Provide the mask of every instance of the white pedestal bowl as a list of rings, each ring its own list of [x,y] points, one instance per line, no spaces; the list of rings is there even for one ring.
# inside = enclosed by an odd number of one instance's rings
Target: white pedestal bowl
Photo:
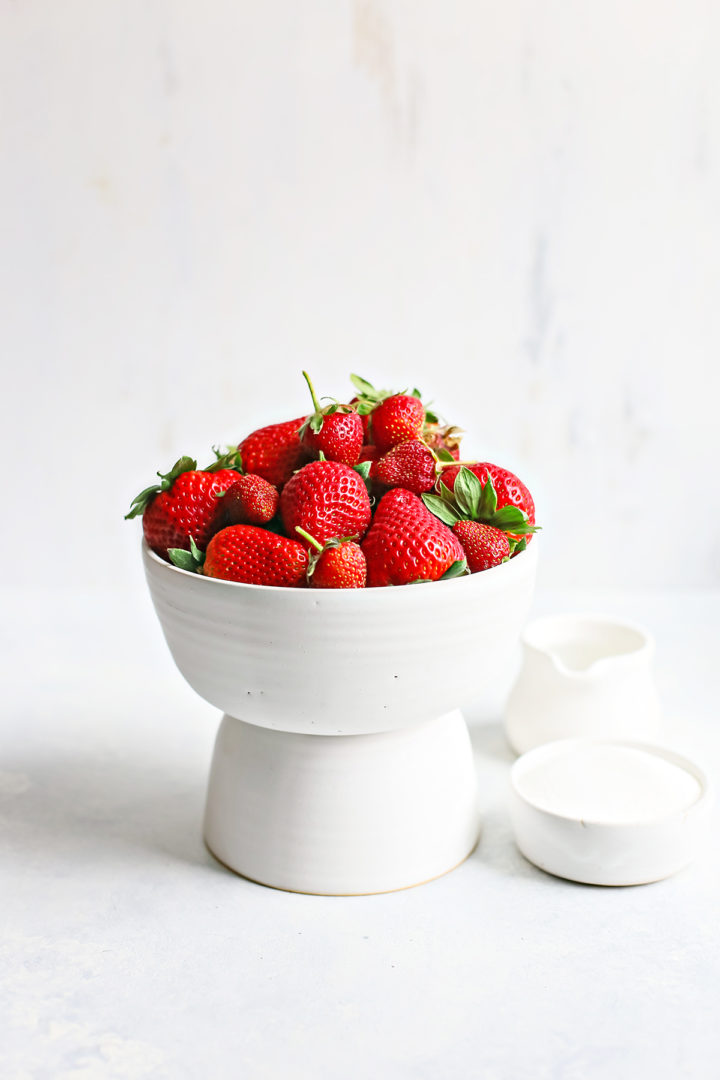
[[[227,582],[185,572],[156,557],[143,543],[144,565],[152,599],[174,661],[192,688],[224,713],[213,756],[205,821],[205,841],[214,855],[232,870],[263,884],[293,891],[336,895],[383,892],[419,884],[452,869],[474,849],[479,832],[474,764],[467,730],[459,709],[473,697],[517,640],[532,598],[537,557],[536,540],[527,549],[505,564],[469,577],[414,586],[365,590],[322,590],[273,588]]]

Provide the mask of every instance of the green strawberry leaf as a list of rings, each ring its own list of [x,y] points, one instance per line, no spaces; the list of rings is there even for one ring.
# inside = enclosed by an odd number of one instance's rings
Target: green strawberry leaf
[[[439,580],[445,580],[461,576],[467,573],[467,561],[463,558],[452,563]]]
[[[482,489],[482,493],[476,519],[487,523],[495,512],[497,507],[497,497],[493,482],[492,477],[488,475],[486,483]]]
[[[172,563],[179,568],[191,572],[197,572],[198,564],[190,551],[178,548],[168,549],[168,555]]]
[[[511,539],[509,542],[511,556],[525,550],[527,546],[527,541],[524,535],[520,540]]]
[[[455,480],[454,493],[457,504],[468,514],[471,519],[475,519],[479,509],[483,489],[477,477],[467,467],[463,466]]]
[[[539,527],[529,525],[527,514],[515,506],[504,506],[487,520],[487,524],[516,535],[528,535],[538,531]]]
[[[203,565],[205,557],[203,552],[198,548],[192,536],[190,536],[190,553],[198,565]]]
[[[324,415],[320,412],[316,412],[310,417],[309,422],[310,429],[314,434],[318,434],[322,430],[324,419]]]
[[[439,496],[428,493],[423,493],[421,497],[423,502],[429,511],[447,525],[451,527],[461,518],[449,504]]]
[[[369,415],[375,408],[375,402],[366,400],[356,403],[354,407],[356,412],[360,415],[363,416]]]
[[[215,455],[215,461],[206,467],[201,471],[210,472],[214,472],[226,469],[233,469],[241,474],[244,472],[240,453],[237,447],[229,446],[225,451],[221,451],[217,446],[212,448]]]
[[[425,418],[426,422],[433,424],[439,423],[439,417],[432,411],[426,408],[425,414]]]
[[[455,460],[452,454],[447,449],[443,448],[438,448],[435,452],[437,457],[441,462],[454,464]]]
[[[370,460],[357,463],[353,468],[364,480],[367,480],[373,463]]]
[[[355,374],[351,374],[350,379],[356,390],[363,396],[373,398],[377,396],[377,392],[373,385],[361,377]]]
[[[440,479],[439,486],[440,494],[443,500],[454,506],[454,495],[452,490]]]

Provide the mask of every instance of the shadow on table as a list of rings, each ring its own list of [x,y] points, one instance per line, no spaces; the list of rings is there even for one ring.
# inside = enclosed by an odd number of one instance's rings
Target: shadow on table
[[[96,759],[73,757],[18,759],[0,773],[0,815],[11,850],[22,853],[24,863],[45,860],[51,851],[53,859],[76,867],[90,863],[103,864],[126,860],[131,853],[140,861],[175,861],[227,874],[206,849],[201,836],[206,784],[205,770],[198,770],[198,777],[179,776],[170,765],[167,769],[118,757],[109,757],[100,764]]]

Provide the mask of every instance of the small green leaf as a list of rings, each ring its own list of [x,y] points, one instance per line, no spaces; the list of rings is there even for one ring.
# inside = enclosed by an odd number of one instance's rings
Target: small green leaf
[[[430,410],[426,409],[425,415],[425,419],[428,423],[435,424],[439,423],[439,417],[435,413]]]
[[[204,553],[200,551],[193,537],[190,535],[190,551],[192,556],[198,565],[202,565],[204,561],[205,557]]]
[[[497,497],[492,479],[488,474],[487,480],[482,490],[482,495],[478,509],[476,520],[487,522],[495,512],[497,505]]]
[[[453,491],[443,482],[445,481],[440,480],[439,485],[440,494],[444,501],[454,505],[454,496]]]
[[[410,395],[415,397],[419,399],[423,398],[421,392],[418,388],[414,388],[410,391]]]
[[[373,385],[361,377],[355,374],[351,374],[350,379],[353,385],[360,394],[369,397],[377,397],[377,392]]]
[[[475,476],[464,465],[456,478],[454,484],[454,497],[457,504],[461,511],[467,516],[472,516],[472,511],[473,495],[474,489],[469,478]]]
[[[358,414],[362,416],[369,415],[374,409],[376,403],[371,401],[361,401],[354,406],[354,407]]]
[[[452,454],[445,448],[438,448],[435,452],[438,458],[441,462],[448,463],[454,463],[455,461]]]
[[[363,461],[353,466],[354,470],[365,480],[367,480],[372,466],[372,461]]]
[[[318,434],[323,427],[324,417],[322,413],[314,413],[310,418],[309,424],[310,428],[314,434]]]
[[[464,575],[467,573],[467,561],[463,558],[452,563],[439,580],[445,580]]]
[[[468,515],[473,519],[475,519],[479,509],[483,488],[477,476],[467,467],[463,466],[455,480],[454,489],[455,498],[459,506],[467,510]]]
[[[176,566],[186,571],[197,572],[198,565],[191,552],[183,549],[175,548],[168,550],[168,555],[172,563]]]
[[[527,548],[527,541],[525,536],[522,536],[520,540],[511,542],[511,553],[516,554],[523,551]]]
[[[514,506],[504,506],[488,519],[487,523],[504,531],[510,532],[516,535],[528,535],[538,531],[539,527],[528,525],[527,513]]]
[[[447,525],[451,527],[460,519],[458,515],[448,503],[437,495],[427,493],[423,493],[421,497],[423,502],[429,511]]]

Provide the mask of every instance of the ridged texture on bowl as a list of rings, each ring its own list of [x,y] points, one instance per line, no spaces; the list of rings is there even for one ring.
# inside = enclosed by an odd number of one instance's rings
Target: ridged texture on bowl
[[[537,556],[536,540],[525,551],[509,562],[477,575],[443,582],[372,590],[328,590],[278,589],[224,582],[186,573],[162,561],[144,547],[145,570],[153,601],[174,661],[188,682],[204,699],[230,715],[267,728],[311,734],[358,734],[395,730],[439,716],[470,701],[517,640],[532,597]]]

